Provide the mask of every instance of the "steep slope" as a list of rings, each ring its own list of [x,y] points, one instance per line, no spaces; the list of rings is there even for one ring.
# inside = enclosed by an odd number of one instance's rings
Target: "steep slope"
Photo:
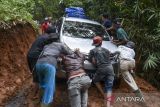
[[[26,58],[26,54],[31,44],[35,39],[36,36],[34,35],[36,34],[33,28],[29,23],[23,24],[19,24],[21,23],[17,24],[8,29],[0,29],[0,104],[2,104],[3,100],[7,98],[8,96],[13,94],[16,90],[19,86],[20,87],[23,82],[27,77],[29,73],[28,70]]]

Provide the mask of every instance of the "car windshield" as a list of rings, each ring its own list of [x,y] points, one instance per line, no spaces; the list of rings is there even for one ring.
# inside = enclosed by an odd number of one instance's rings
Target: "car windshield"
[[[72,37],[81,38],[92,38],[96,35],[102,36],[104,39],[105,40],[109,41],[109,36],[108,34],[102,26],[100,25],[89,23],[80,22],[72,21],[66,21],[64,22],[63,31],[63,35]]]

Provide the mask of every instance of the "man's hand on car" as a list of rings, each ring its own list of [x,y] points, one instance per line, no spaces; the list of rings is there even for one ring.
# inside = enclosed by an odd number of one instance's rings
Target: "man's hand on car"
[[[75,54],[76,53],[80,53],[80,49],[79,48],[75,48],[77,49],[74,49]]]

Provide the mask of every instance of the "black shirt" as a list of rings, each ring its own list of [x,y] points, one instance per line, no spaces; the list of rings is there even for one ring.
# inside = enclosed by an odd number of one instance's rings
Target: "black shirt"
[[[37,38],[33,43],[31,47],[28,52],[28,57],[33,58],[39,59],[38,58],[42,51],[45,45],[50,44],[48,43],[53,42],[48,40],[50,39],[48,35],[46,34],[47,35],[42,35]]]

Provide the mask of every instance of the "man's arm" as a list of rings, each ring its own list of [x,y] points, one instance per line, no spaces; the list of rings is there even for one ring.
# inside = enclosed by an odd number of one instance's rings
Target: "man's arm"
[[[120,55],[120,51],[116,51],[112,53],[110,53],[110,56]]]
[[[90,62],[92,62],[92,58],[94,55],[93,51],[91,50],[90,50],[88,58]]]
[[[111,27],[107,28],[106,31],[114,30],[113,29],[112,25]]]
[[[119,42],[119,40],[112,40],[113,44],[115,42]]]
[[[113,41],[112,43],[119,46],[119,45],[123,45],[127,43],[127,41],[125,40],[115,40],[117,41]]]
[[[91,50],[89,54],[89,61],[95,65],[96,63],[96,61],[94,57],[94,52]]]
[[[112,43],[116,45],[121,45],[126,44],[128,40],[127,41],[126,37],[123,36],[126,36],[121,33],[119,33],[118,35],[117,33],[118,40],[112,40]]]
[[[71,49],[70,49],[64,44],[62,44],[62,53],[65,55],[72,54],[73,53]]]
[[[76,48],[74,52],[74,53],[78,55],[78,57],[80,57],[84,62],[85,58],[84,54],[81,53],[79,49],[80,48]]]

